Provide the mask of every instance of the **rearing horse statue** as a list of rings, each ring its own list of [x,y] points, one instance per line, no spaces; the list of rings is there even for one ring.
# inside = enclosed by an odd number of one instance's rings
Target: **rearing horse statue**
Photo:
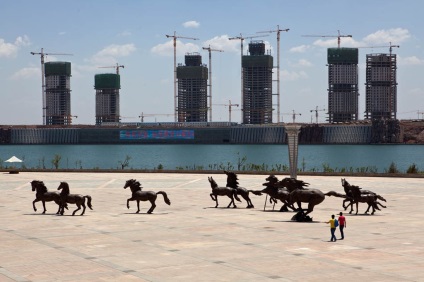
[[[237,194],[242,196],[246,201],[247,203],[247,207],[245,208],[254,208],[254,206],[249,196],[249,192],[251,192],[255,194],[256,195],[261,195],[263,194],[259,191],[249,190],[243,187],[238,186],[238,178],[236,174],[234,172],[224,171],[224,172],[227,176],[227,182],[226,186],[232,188],[237,189]]]
[[[140,182],[139,182],[134,179],[129,179],[131,180],[127,180],[123,188],[125,189],[129,187],[131,187],[130,188],[132,192],[132,197],[128,199],[127,200],[127,206],[128,210],[130,208],[129,203],[129,201],[137,201],[137,210],[136,214],[140,212],[140,208],[139,205],[140,201],[150,201],[151,205],[150,209],[147,211],[148,215],[152,213],[156,206],[155,202],[157,198],[158,193],[159,194],[163,195],[165,203],[169,205],[171,204],[166,192],[162,191],[157,192],[151,191],[142,191],[142,188]]]

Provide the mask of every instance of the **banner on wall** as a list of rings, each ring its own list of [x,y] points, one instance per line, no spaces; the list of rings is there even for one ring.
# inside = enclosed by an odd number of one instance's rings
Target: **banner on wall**
[[[145,140],[166,139],[170,140],[183,139],[194,139],[194,130],[120,130],[120,140]]]

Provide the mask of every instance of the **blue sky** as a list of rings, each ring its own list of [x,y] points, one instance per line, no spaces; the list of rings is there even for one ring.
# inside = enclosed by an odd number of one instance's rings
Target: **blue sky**
[[[290,28],[288,32],[281,32],[281,60],[280,64],[281,92],[281,119],[285,122],[292,122],[292,110],[299,114],[295,121],[306,122],[315,121],[315,113],[309,111],[316,108],[327,109],[327,81],[326,48],[337,47],[337,38],[327,37],[306,37],[302,35],[337,35],[338,30],[343,34],[351,34],[353,38],[341,38],[341,47],[387,46],[390,42],[401,46],[393,50],[398,56],[398,118],[403,119],[422,117],[418,112],[424,112],[424,42],[423,17],[424,1],[375,0],[371,1],[317,0],[304,1],[266,0],[202,1],[180,0],[135,1],[88,0],[58,1],[42,0],[36,1],[2,0],[0,6],[0,124],[42,124],[42,109],[40,57],[31,55],[30,51],[39,52],[42,47],[46,53],[70,53],[74,56],[47,56],[47,61],[68,61],[72,63],[71,94],[72,115],[78,116],[73,124],[95,124],[95,105],[94,74],[114,72],[113,68],[107,69],[98,67],[118,64],[126,66],[121,71],[121,111],[122,121],[137,121],[142,111],[146,116],[145,121],[173,121],[173,53],[172,40],[164,35],[172,35],[174,31],[180,36],[199,38],[199,40],[179,39],[177,43],[177,63],[184,63],[184,54],[188,52],[198,52],[202,55],[203,63],[208,64],[208,52],[201,48],[208,45],[225,52],[212,52],[213,104],[213,121],[228,121],[228,101],[240,104],[240,41],[227,39],[236,36],[255,36],[260,31]],[[360,90],[359,117],[363,120],[365,107],[365,57],[367,53],[389,53],[388,48],[360,48],[359,83]],[[264,37],[255,39],[264,41],[274,57],[276,66],[277,50],[276,32]],[[239,108],[232,107],[232,121],[240,122],[241,113]],[[325,122],[325,111],[319,113],[319,122]],[[247,48],[248,40],[243,44]]]

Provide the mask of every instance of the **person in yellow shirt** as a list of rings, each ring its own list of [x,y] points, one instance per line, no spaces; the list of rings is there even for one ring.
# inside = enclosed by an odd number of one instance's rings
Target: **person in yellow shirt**
[[[337,240],[335,234],[336,227],[335,223],[336,219],[335,220],[335,216],[334,213],[331,217],[331,219],[327,222],[325,223],[330,224],[331,237],[330,241],[333,242],[333,241],[336,242]]]

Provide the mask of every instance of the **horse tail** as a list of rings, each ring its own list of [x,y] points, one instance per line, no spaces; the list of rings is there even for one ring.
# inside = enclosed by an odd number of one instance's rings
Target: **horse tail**
[[[168,197],[167,196],[166,192],[162,191],[160,191],[155,194],[159,194],[163,195],[165,203],[169,205],[171,204],[171,203]]]
[[[237,193],[237,189],[233,188],[234,194],[233,194],[235,199],[239,202],[241,202],[240,198],[239,198]]]
[[[82,198],[87,198],[87,204],[90,209],[93,210],[92,205],[91,203],[92,199],[90,195],[87,195]]]
[[[252,192],[254,195],[261,196],[262,195],[262,191],[248,190],[248,192]]]
[[[326,196],[331,196],[343,198],[346,198],[346,195],[333,191],[330,191],[324,194]]]
[[[387,202],[386,199],[385,199],[381,196],[380,195],[376,195],[377,198],[383,201]]]

